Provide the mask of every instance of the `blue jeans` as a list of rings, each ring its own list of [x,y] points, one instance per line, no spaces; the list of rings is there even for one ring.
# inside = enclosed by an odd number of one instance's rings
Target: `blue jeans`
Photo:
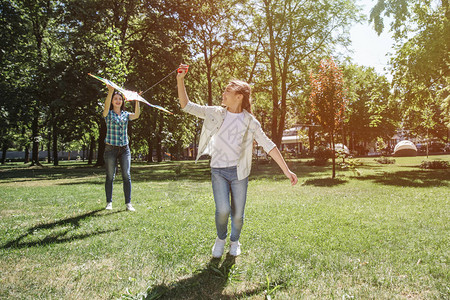
[[[131,155],[130,150],[128,145],[124,146],[114,146],[107,144],[105,146],[104,158],[106,170],[106,180],[105,184],[106,200],[108,203],[112,201],[113,183],[117,167],[117,160],[119,160],[120,165],[122,174],[124,197],[125,195],[125,202],[126,204],[131,202],[131,178],[130,173]]]
[[[231,230],[230,241],[238,241],[239,239],[244,220],[244,212],[247,194],[248,181],[248,177],[238,181],[237,174],[237,167],[229,167],[227,168],[211,168],[211,173],[213,193],[216,207],[215,220],[218,238],[222,239],[226,239],[227,235],[228,219],[231,213]]]

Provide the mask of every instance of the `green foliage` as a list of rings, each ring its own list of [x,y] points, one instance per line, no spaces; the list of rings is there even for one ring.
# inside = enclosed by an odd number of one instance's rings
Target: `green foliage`
[[[376,158],[373,160],[380,164],[395,164],[395,159],[382,156],[378,158]]]
[[[309,163],[309,164],[313,165],[322,166],[326,165],[329,159],[333,157],[332,156],[333,154],[331,149],[323,146],[318,146],[314,152],[314,161]]]
[[[420,168],[425,169],[446,169],[450,167],[450,165],[448,161],[440,160],[433,160],[431,161],[422,161],[421,165],[420,163]]]
[[[302,102],[302,106],[306,106],[307,98],[301,95],[307,93],[307,89],[301,87],[308,85],[308,70],[315,67],[317,61],[328,54],[336,45],[345,45],[349,43],[348,29],[351,22],[359,19],[358,11],[353,1],[329,1],[325,2],[309,1],[263,1],[260,14],[263,19],[263,26],[256,26],[257,30],[264,30],[262,42],[268,59],[264,60],[266,67],[270,72],[265,76],[270,76],[271,81],[267,82],[263,77],[261,88],[267,91],[267,98],[272,99],[271,132],[271,137],[278,146],[281,144],[282,134],[286,124],[286,114],[289,106],[298,101]],[[336,27],[342,30],[336,31]],[[295,115],[294,120],[299,116]]]
[[[448,36],[450,35],[450,18],[448,1],[436,1],[428,0],[424,1],[400,0],[379,0],[372,11],[371,18],[379,34],[384,28],[382,15],[394,17],[390,27],[396,41],[396,52],[391,61],[393,77],[394,96],[399,102],[404,113],[404,118],[408,121],[403,128],[416,132],[420,131],[417,124],[421,124],[423,119],[436,120],[439,128],[433,128],[431,135],[441,139],[445,136],[438,132],[449,125],[448,112],[448,91],[449,71],[448,67],[450,63]],[[419,112],[425,112],[431,108],[432,115],[422,116]],[[427,122],[427,126],[431,129],[433,122]],[[419,117],[411,118],[411,112]]]
[[[271,282],[269,275],[266,275],[266,288],[264,291],[266,300],[270,300],[272,299],[272,295],[274,295],[276,291],[285,287],[283,283]]]
[[[351,140],[351,144],[356,145],[360,143],[368,143],[373,142],[379,138],[390,139],[395,134],[400,116],[398,103],[390,97],[390,84],[384,76],[379,76],[373,68],[363,67],[351,64],[344,64],[343,69],[344,78],[347,91],[348,103],[346,113],[346,119],[344,125],[345,131]]]

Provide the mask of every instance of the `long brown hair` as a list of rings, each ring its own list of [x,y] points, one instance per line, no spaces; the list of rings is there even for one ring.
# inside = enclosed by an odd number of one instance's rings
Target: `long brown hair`
[[[251,88],[249,84],[243,81],[235,79],[234,79],[229,82],[229,83],[227,87],[228,90],[228,88],[239,94],[243,95],[242,108],[246,110],[247,112],[252,113],[251,108],[251,101],[252,103],[251,94]]]
[[[113,109],[112,101],[115,95],[117,95],[121,96],[122,100],[122,104],[120,109],[122,112],[125,108],[125,100],[123,94],[118,91],[115,90],[112,95],[111,99],[110,110],[114,110]]]

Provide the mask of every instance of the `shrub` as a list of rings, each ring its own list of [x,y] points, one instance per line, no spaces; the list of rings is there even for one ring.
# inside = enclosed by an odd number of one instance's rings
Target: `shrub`
[[[181,164],[176,165],[173,169],[176,175],[179,176],[181,174],[183,167],[184,166],[180,163]]]
[[[445,169],[449,168],[449,163],[446,161],[435,160],[433,161],[422,161],[420,168],[425,169]]]
[[[394,160],[396,159],[384,157],[382,155],[382,157],[374,159],[377,162],[381,164],[393,164],[397,161]]]
[[[355,159],[351,156],[349,156],[346,160],[340,163],[340,165],[341,169],[346,170],[350,170],[353,172],[354,176],[360,176],[361,174],[359,170],[355,167],[363,165],[362,164],[361,160]]]
[[[332,158],[332,150],[328,148],[322,147],[318,147],[318,148],[314,153],[314,160],[313,164],[315,165],[322,166],[326,164],[328,160],[328,159]]]

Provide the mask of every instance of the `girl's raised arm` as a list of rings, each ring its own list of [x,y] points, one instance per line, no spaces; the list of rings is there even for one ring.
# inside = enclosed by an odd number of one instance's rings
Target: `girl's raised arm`
[[[104,111],[103,112],[103,117],[106,117],[108,115],[110,108],[112,97],[114,90],[113,86],[107,85],[108,89],[108,94],[105,99]]]
[[[140,117],[140,108],[139,101],[135,101],[135,109],[134,113],[130,114],[130,120],[134,120]]]
[[[180,105],[182,109],[186,106],[189,101],[184,83],[184,78],[187,72],[187,65],[181,64],[177,73],[177,85],[179,101],[180,101]]]

